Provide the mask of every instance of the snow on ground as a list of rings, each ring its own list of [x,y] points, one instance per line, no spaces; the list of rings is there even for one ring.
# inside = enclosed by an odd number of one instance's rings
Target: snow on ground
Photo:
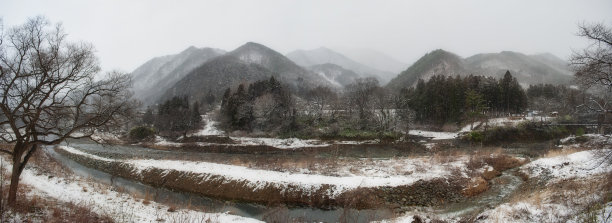
[[[408,134],[431,138],[435,140],[450,139],[456,138],[458,135],[458,133],[454,132],[439,132],[420,130],[410,130]]]
[[[107,215],[119,222],[154,222],[176,220],[180,219],[186,222],[204,222],[208,219],[213,222],[260,222],[257,220],[224,213],[207,213],[184,209],[179,209],[175,212],[168,212],[169,207],[152,201],[147,205],[135,200],[135,198],[125,193],[119,193],[77,176],[69,180],[59,177],[53,177],[40,173],[34,169],[30,168],[26,168],[21,175],[20,182],[33,188],[29,193],[38,195],[42,197],[47,197],[64,202],[70,202],[83,205],[90,205],[93,211],[102,215]],[[3,163],[10,163],[3,159]]]
[[[252,169],[246,167],[205,162],[201,162],[170,160],[130,160],[125,162],[131,164],[141,171],[150,168],[156,168],[168,170],[174,170],[202,174],[221,175],[227,179],[239,181],[246,181],[251,186],[255,188],[269,184],[273,184],[281,186],[285,188],[290,185],[295,185],[307,190],[313,188],[320,188],[323,184],[331,185],[335,188],[333,197],[343,192],[360,187],[398,186],[411,184],[421,179],[426,180],[450,175],[450,171],[445,169],[435,168],[423,174],[405,175],[389,175],[382,171],[378,171],[374,169],[366,170],[364,172],[370,171],[370,176],[362,176],[358,175],[337,177],[314,174],[310,174],[292,173],[266,170]]]
[[[261,145],[272,146],[276,148],[285,149],[289,149],[307,147],[325,147],[330,145],[318,140],[304,140],[296,138],[279,139],[277,138],[263,138],[241,137],[229,137],[233,140],[237,142],[241,145]]]
[[[485,219],[479,219],[475,222],[549,222],[562,222],[564,216],[568,216],[574,214],[574,210],[570,207],[564,205],[547,203],[535,204],[524,202],[518,202],[514,203],[506,203],[500,205],[494,209],[486,211],[480,215]]]
[[[91,139],[95,141],[100,143],[117,142],[121,142],[121,141],[117,135],[110,133],[106,132],[102,132],[96,131],[95,133],[91,135]]]
[[[584,218],[585,219],[589,219],[594,216],[594,222],[597,222],[608,223],[612,221],[612,202],[609,202],[603,205],[602,205],[601,209],[597,210],[595,210],[591,213],[587,214],[583,214],[576,216],[567,222],[572,223],[585,222]]]
[[[602,163],[603,155],[611,153],[611,148],[601,150],[590,150],[538,159],[522,167],[522,171],[528,173],[531,177],[541,179],[549,179],[546,187],[541,190],[532,192],[530,196],[517,201],[503,204],[481,213],[477,219],[482,219],[483,222],[563,222],[581,213],[583,209],[601,201],[601,189],[599,185],[605,182],[606,174],[612,172],[612,166],[606,163]],[[604,215],[611,216],[611,212],[605,213],[608,208],[607,206],[603,209]]]
[[[285,188],[290,185],[300,187],[305,190],[317,189],[324,185],[330,185],[335,188],[331,196],[335,196],[343,192],[360,187],[398,186],[411,184],[417,181],[450,176],[453,169],[460,168],[465,168],[465,158],[445,165],[429,166],[425,164],[426,158],[420,161],[410,160],[403,161],[402,167],[396,167],[389,164],[387,169],[374,166],[367,167],[359,171],[365,175],[359,175],[351,174],[351,170],[345,170],[346,176],[331,176],[316,174],[293,173],[267,170],[255,169],[239,166],[206,162],[170,160],[114,160],[97,156],[87,153],[87,157],[104,161],[113,161],[124,162],[133,165],[137,170],[142,171],[151,168],[155,168],[167,170],[174,170],[199,174],[209,174],[215,176],[222,176],[229,180],[246,181],[250,187],[257,188],[269,184],[273,184]],[[84,153],[74,148],[62,146],[61,148],[69,152],[81,155]],[[417,166],[422,166],[423,171],[416,171]],[[394,161],[381,161],[382,166],[387,163]],[[420,164],[416,164],[416,162],[424,162]],[[398,168],[402,173],[398,174]]]
[[[164,146],[166,146],[179,147],[183,145],[182,143],[178,143],[169,141],[160,136],[156,136],[155,141],[155,145]]]
[[[325,147],[331,145],[320,140],[306,140],[295,138],[280,139],[278,138],[266,138],[244,137],[229,137],[236,143],[234,144],[214,143],[198,142],[195,144],[202,146],[217,145],[236,146],[255,145],[259,145],[270,146],[281,149],[291,149],[307,147]],[[177,147],[181,147],[185,143],[180,143],[169,141],[160,136],[156,136],[156,140],[155,145],[164,146]],[[354,142],[346,142],[350,144]]]
[[[603,150],[591,150],[578,152],[570,154],[547,158],[541,158],[530,163],[522,167],[521,169],[528,173],[530,176],[535,177],[546,174],[558,179],[564,179],[576,177],[587,177],[598,174],[612,172],[612,165],[607,165],[605,158],[606,155],[611,153],[612,149],[605,149]]]
[[[483,123],[479,122],[474,122],[473,125],[471,123],[466,125],[456,132],[440,132],[420,130],[410,130],[408,134],[431,138],[434,140],[452,139],[458,137],[462,133],[473,131],[472,127],[475,129]],[[546,121],[550,120],[554,117],[526,117],[522,118],[518,117],[503,117],[501,118],[493,118],[488,120],[488,126],[492,127],[499,126],[516,126],[520,123],[526,121],[540,121],[540,119]]]
[[[204,127],[204,128],[193,134],[195,136],[205,136],[224,135],[224,132],[216,128],[216,125],[219,123],[211,119],[212,114],[210,111],[208,114],[202,116],[203,121],[206,123]]]

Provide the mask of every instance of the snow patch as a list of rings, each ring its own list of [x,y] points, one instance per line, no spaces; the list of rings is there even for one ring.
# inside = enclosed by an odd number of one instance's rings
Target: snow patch
[[[585,177],[605,173],[612,172],[612,165],[607,165],[605,158],[606,155],[612,153],[612,149],[605,149],[601,150],[591,150],[578,152],[566,155],[556,156],[558,157],[542,158],[538,159],[520,168],[531,175],[529,176],[536,177],[546,174],[558,179],[564,179],[576,177]]]
[[[156,222],[160,219],[189,219],[189,221],[200,221],[204,222],[208,219],[217,222],[261,222],[259,220],[223,213],[207,213],[184,209],[179,209],[175,212],[167,212],[168,206],[151,201],[146,205],[138,201],[128,194],[120,193],[96,185],[92,182],[77,176],[70,180],[58,177],[52,177],[30,168],[26,168],[22,173],[21,178],[21,182],[30,186],[33,190],[29,192],[43,197],[47,197],[64,202],[69,202],[86,205],[91,205],[93,211],[98,214],[107,215],[116,221],[121,222],[130,219],[129,222]],[[68,151],[80,152],[69,147],[62,147]],[[4,163],[10,163],[1,157]]]
[[[139,171],[155,168],[169,171],[173,170],[192,173],[222,176],[230,180],[243,181],[253,188],[258,189],[269,184],[273,184],[285,188],[289,186],[296,186],[306,191],[319,189],[322,185],[331,185],[330,196],[334,197],[345,191],[361,187],[369,187],[392,186],[409,185],[417,181],[450,176],[452,168],[447,167],[464,168],[465,164],[465,159],[463,159],[443,165],[435,165],[426,159],[412,159],[400,160],[404,169],[402,174],[398,174],[393,165],[384,165],[398,160],[393,160],[379,161],[381,165],[374,165],[378,167],[388,166],[390,169],[367,167],[359,171],[365,175],[355,175],[346,170],[348,176],[330,176],[315,174],[307,174],[255,169],[239,166],[230,165],[205,162],[170,160],[113,160],[85,153],[73,148],[67,147],[61,147],[67,151],[81,155],[85,155],[90,158],[106,161],[124,162],[133,166]],[[427,171],[419,172],[414,170],[419,166],[429,166]]]
[[[304,140],[296,138],[279,139],[277,138],[263,138],[241,137],[229,137],[233,140],[237,142],[241,145],[263,145],[270,146],[281,149],[292,149],[306,147],[325,147],[330,145],[318,140]]]
[[[408,134],[431,138],[435,140],[452,139],[453,139],[457,137],[458,135],[458,133],[452,132],[439,132],[420,130],[410,130]]]

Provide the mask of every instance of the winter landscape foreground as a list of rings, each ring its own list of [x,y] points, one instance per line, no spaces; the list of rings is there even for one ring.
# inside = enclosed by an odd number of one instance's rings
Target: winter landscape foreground
[[[158,223],[224,222],[456,223],[539,222],[612,223],[612,16],[612,1],[523,1],[442,0],[428,1],[311,0],[149,1],[0,0],[0,223],[47,222]]]
[[[475,151],[452,145],[455,140],[444,136],[449,133],[423,131],[420,142],[410,146],[410,154],[390,150],[388,155],[360,150],[380,143],[368,141],[359,142],[339,141],[260,139],[241,138],[241,143],[230,146],[252,148],[256,145],[265,145],[275,149],[256,153],[228,154],[193,150],[178,142],[169,142],[160,138],[153,145],[104,145],[88,140],[69,141],[64,145],[47,147],[37,153],[32,164],[24,170],[21,181],[26,186],[19,192],[29,200],[27,206],[36,210],[4,214],[10,222],[31,219],[45,221],[51,215],[84,215],[65,217],[77,221],[154,222],[272,222],[301,221],[392,222],[437,221],[456,222],[463,221],[488,222],[583,222],[589,219],[606,223],[612,214],[612,204],[608,199],[611,183],[612,166],[603,164],[612,152],[612,135],[594,135],[572,136],[559,140],[559,145],[536,144],[501,147],[481,147]],[[193,135],[204,136],[218,135],[224,132],[206,125],[201,131],[196,131]],[[10,175],[10,164],[4,156],[2,160],[2,176]],[[93,138],[110,141],[119,139],[107,133]],[[51,209],[42,205],[46,203],[63,204]],[[385,148],[374,148],[379,152]],[[284,155],[274,155],[280,151]]]

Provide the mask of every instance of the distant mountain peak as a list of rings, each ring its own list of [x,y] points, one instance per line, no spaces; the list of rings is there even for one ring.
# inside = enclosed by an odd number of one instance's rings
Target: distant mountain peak
[[[254,42],[248,42],[239,47],[235,50],[233,51],[251,50],[258,50],[273,51],[273,50],[262,44]]]
[[[199,48],[191,46],[177,54],[151,59],[139,67],[131,73],[134,82],[133,89],[135,94],[134,96],[147,104],[155,103],[161,94],[172,85],[184,77],[192,70],[206,62],[221,55],[226,54],[223,50],[211,48]]]
[[[397,89],[407,87],[412,87],[418,79],[428,80],[432,75],[443,75],[450,76],[471,74],[489,76],[500,78],[508,71],[521,83],[526,84],[546,83],[565,84],[571,82],[571,77],[567,75],[570,71],[564,62],[558,58],[544,55],[533,55],[529,56],[519,52],[507,51],[502,51],[498,53],[488,53],[478,54],[464,59],[450,52],[441,49],[437,49],[426,54],[400,74],[388,84],[389,87]]]
[[[355,61],[338,52],[326,47],[321,47],[309,50],[296,50],[286,54],[286,57],[290,59],[297,64],[304,67],[309,67],[317,65],[329,63],[341,66],[344,69],[350,70],[363,76],[374,76],[378,78],[380,82],[386,83],[394,74],[390,72],[381,71]]]

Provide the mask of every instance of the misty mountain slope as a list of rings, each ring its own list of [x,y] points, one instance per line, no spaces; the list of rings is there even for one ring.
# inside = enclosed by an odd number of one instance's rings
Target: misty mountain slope
[[[357,62],[378,70],[385,71],[395,74],[392,76],[388,77],[388,79],[393,79],[394,75],[399,73],[408,67],[408,64],[402,62],[384,53],[374,50],[370,49],[340,48],[333,48],[337,50],[336,51]]]
[[[342,67],[335,64],[328,63],[324,64],[314,65],[307,68],[317,74],[318,74],[337,86],[340,87],[344,87],[354,82],[356,79],[362,77],[354,72],[350,70],[345,69]]]
[[[138,89],[142,89],[146,85],[150,85],[155,79],[153,74],[157,72],[162,66],[173,59],[177,55],[168,55],[164,56],[156,57],[149,60],[137,68],[131,73],[131,77],[135,80],[134,88]]]
[[[442,50],[436,50],[427,54],[420,59],[390,82],[387,86],[393,89],[400,89],[406,87],[413,87],[419,79],[427,80],[434,75],[444,75],[448,76],[463,75],[476,75],[489,76],[497,78],[501,78],[506,71],[510,71],[513,76],[517,78],[518,82],[524,85],[543,83],[562,84],[566,84],[570,83],[572,79],[571,72],[566,62],[550,54],[527,55],[515,52],[505,51],[498,53],[477,54],[468,58],[464,59],[452,53]]]
[[[250,82],[269,78],[271,76],[277,76],[278,74],[273,72],[266,68],[256,64],[242,62],[241,60],[232,56],[225,55],[214,59],[191,71],[189,74],[169,88],[159,100],[165,100],[175,96],[180,96],[187,95],[192,100],[201,101],[207,94],[209,90],[220,99],[224,90],[229,87],[234,87],[242,83]]]
[[[332,86],[332,84],[326,80],[298,65],[288,58],[281,54],[263,45],[253,42],[249,42],[229,53],[228,56],[232,56],[239,59],[243,62],[249,64],[256,64],[268,69],[273,72],[279,74],[279,79],[289,85],[295,88],[307,86],[310,87],[315,87],[320,85],[327,86]]]
[[[430,78],[435,75],[448,75],[446,76],[464,75],[468,73],[462,58],[452,53],[439,49],[426,54],[412,65],[402,72],[395,78],[391,80],[387,86],[392,89],[397,89],[413,87],[417,82],[418,79],[428,80]]]
[[[351,70],[360,75],[364,77],[367,76],[374,76],[378,78],[381,83],[385,83],[389,81],[391,77],[395,75],[394,73],[375,69],[362,64],[350,59],[347,57],[330,49],[323,47],[311,50],[298,50],[288,53],[286,56],[293,61],[299,65],[305,67],[309,67],[315,65],[324,64],[329,63],[338,65],[346,69]]]
[[[235,87],[241,83],[251,82],[269,78],[273,75],[279,80],[295,90],[313,88],[320,85],[334,87],[334,85],[322,77],[297,65],[281,54],[271,49],[260,44],[250,42],[224,55],[211,60],[196,68],[167,90],[161,98],[161,100],[168,99],[174,96],[188,95],[191,100],[201,101],[209,90],[219,98],[222,96],[224,90],[230,87]]]
[[[506,51],[497,53],[478,54],[465,59],[466,63],[471,70],[478,74],[501,77],[508,69],[519,82],[523,84],[547,83],[560,84],[566,84],[570,82],[572,77],[568,67],[563,65],[564,63],[559,59],[549,54],[543,54],[532,56],[528,56],[521,53]]]
[[[209,60],[225,53],[224,51],[218,49],[208,48],[197,48],[192,46],[178,54],[161,57],[152,59],[138,68],[131,74],[134,82],[133,88],[135,93],[135,97],[147,104],[155,103],[161,94],[165,92],[167,89],[187,75],[190,71]]]
[[[528,56],[532,58],[539,61],[540,62],[548,65],[559,72],[570,76],[574,74],[573,73],[569,65],[569,62],[560,58],[549,53],[543,53],[541,54],[530,55]]]

